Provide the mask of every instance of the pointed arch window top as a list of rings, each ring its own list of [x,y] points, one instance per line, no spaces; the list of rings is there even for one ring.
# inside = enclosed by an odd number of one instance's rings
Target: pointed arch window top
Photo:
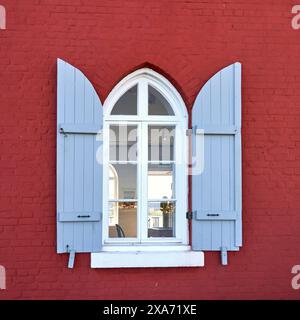
[[[131,117],[139,118],[163,116],[167,117],[182,118],[182,117],[187,118],[187,111],[183,100],[178,92],[172,84],[164,77],[151,69],[144,68],[134,72],[126,77],[118,84],[115,87],[107,98],[104,104],[104,117],[119,117],[121,116],[126,118]]]

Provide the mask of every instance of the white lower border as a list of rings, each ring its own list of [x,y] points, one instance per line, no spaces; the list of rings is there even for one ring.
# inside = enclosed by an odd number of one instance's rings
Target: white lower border
[[[159,267],[204,267],[204,253],[200,251],[170,251],[166,252],[158,251],[142,251],[130,252],[118,251],[113,252],[105,251],[107,252],[91,253],[91,268],[136,268]]]

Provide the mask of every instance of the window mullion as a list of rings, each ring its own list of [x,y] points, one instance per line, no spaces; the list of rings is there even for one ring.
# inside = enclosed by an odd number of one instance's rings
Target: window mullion
[[[148,115],[148,83],[146,79],[142,79],[139,81],[138,90],[138,115],[142,120],[146,118]]]
[[[141,233],[141,240],[143,240],[147,239],[147,222],[148,214],[147,210],[148,206],[148,182],[147,178],[148,158],[148,124],[146,123],[142,123],[141,126],[142,130],[141,135],[141,143],[142,141],[141,150],[141,170],[140,183],[142,188],[141,197],[141,207],[140,205],[141,211],[140,219]]]
[[[108,201],[109,197],[109,191],[107,187],[109,183],[109,154],[110,150],[109,145],[109,130],[110,126],[108,122],[104,122],[103,135],[103,141],[107,143],[103,144],[104,148],[103,157],[103,168],[104,166],[103,175],[103,213],[104,211],[103,220],[103,237],[105,243],[109,237],[109,205]]]
[[[142,160],[143,150],[142,151],[143,142],[142,125],[143,124],[139,123],[138,128],[138,159],[137,157],[138,163],[138,188],[139,192],[138,197],[138,217],[137,221],[138,235],[139,241],[141,241],[142,235],[142,221],[143,201],[143,185],[142,181],[143,181],[142,173],[143,171],[142,166],[143,158]],[[138,110],[139,108],[139,101],[138,103]]]
[[[140,170],[139,180],[140,188],[140,196],[139,219],[139,233],[141,241],[147,238],[147,215],[148,217],[147,208],[147,182],[148,148],[148,136],[147,138],[148,130],[147,131],[148,125],[145,123],[140,123],[140,154],[139,152]],[[148,83],[147,79],[142,78],[139,82],[138,89],[138,111],[139,119],[142,120],[147,119],[148,113]]]

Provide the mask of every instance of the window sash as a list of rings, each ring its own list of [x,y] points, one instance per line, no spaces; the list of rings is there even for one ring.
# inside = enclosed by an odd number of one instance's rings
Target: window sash
[[[177,181],[183,181],[184,177],[183,163],[178,164],[178,156],[182,156],[182,151],[177,149],[177,145],[181,145],[179,140],[183,133],[180,123],[175,123],[175,136],[174,155],[175,159],[172,161],[148,161],[148,126],[157,124],[157,122],[149,121],[141,123],[135,122],[131,122],[130,124],[137,125],[137,131],[138,137],[137,142],[138,158],[135,162],[137,165],[137,191],[138,197],[135,199],[109,199],[107,193],[108,180],[107,173],[109,164],[116,163],[134,163],[130,161],[109,161],[109,129],[110,125],[124,124],[127,121],[119,121],[107,120],[104,125],[104,149],[104,155],[107,155],[104,158],[104,211],[103,220],[104,228],[104,243],[111,243],[120,242],[124,243],[129,242],[135,242],[139,243],[144,242],[181,242],[184,237],[181,226],[182,222],[181,217],[184,211],[184,199],[179,199],[176,195],[180,194],[180,190],[178,190],[181,184]],[[108,204],[112,202],[137,202],[137,238],[109,238],[108,233]],[[148,238],[148,206],[149,202],[157,202],[168,201],[176,203],[175,222],[175,237]],[[175,164],[175,196],[170,199],[148,199],[148,183],[146,183],[148,178],[148,163],[171,163]],[[168,122],[158,124],[169,126],[170,122]]]

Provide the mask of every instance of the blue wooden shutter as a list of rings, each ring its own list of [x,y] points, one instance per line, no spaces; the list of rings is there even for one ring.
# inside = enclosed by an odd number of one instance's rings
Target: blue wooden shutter
[[[235,63],[221,70],[208,81],[201,90],[195,102],[192,112],[192,120],[194,132],[193,141],[194,146],[204,137],[204,160],[202,172],[195,172],[192,177],[192,205],[193,209],[192,236],[192,244],[193,250],[222,251],[222,264],[227,264],[227,250],[237,251],[242,244],[242,206],[241,197],[242,193],[241,178],[241,63]]]
[[[96,252],[101,250],[102,234],[101,222],[102,218],[102,162],[96,160],[96,153],[101,158],[102,143],[101,132],[103,120],[102,105],[92,85],[82,72],[58,58],[57,125],[57,253],[72,252]]]

